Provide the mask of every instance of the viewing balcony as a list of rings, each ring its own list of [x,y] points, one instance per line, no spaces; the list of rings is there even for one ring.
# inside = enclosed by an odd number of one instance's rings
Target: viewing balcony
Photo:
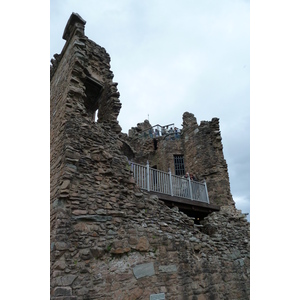
[[[219,210],[219,206],[210,204],[205,180],[199,181],[191,180],[189,176],[185,177],[182,177],[171,174],[171,171],[165,172],[149,167],[149,163],[145,166],[131,162],[130,161],[131,170],[138,186],[142,189],[147,191],[151,194],[157,195],[159,199],[163,200],[170,208],[176,206],[183,212],[199,221],[201,219],[211,212]]]

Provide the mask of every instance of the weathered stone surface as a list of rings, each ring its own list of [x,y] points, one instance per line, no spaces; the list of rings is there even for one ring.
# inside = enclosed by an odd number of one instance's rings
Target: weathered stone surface
[[[150,300],[164,300],[165,298],[165,294],[164,293],[160,293],[158,294],[154,294],[150,295]]]
[[[70,286],[77,277],[77,275],[70,275],[72,274],[69,275],[61,276],[54,279],[55,281],[55,286]]]
[[[51,297],[51,300],[78,300],[77,296],[59,296],[57,297]]]
[[[65,269],[67,265],[65,261],[66,260],[58,260],[54,263],[53,267],[54,269],[63,270]]]
[[[159,266],[159,268],[158,268],[160,272],[164,272],[168,273],[177,272],[177,266],[175,265],[167,265],[163,266]]]
[[[72,291],[71,287],[55,287],[53,292],[53,296],[57,297],[60,296],[72,296]]]
[[[56,242],[55,245],[56,250],[66,250],[68,247],[67,243],[63,242]]]
[[[149,248],[149,243],[146,237],[141,237],[138,241],[138,243],[136,247],[136,250],[143,251],[147,251]]]
[[[107,216],[93,215],[78,215],[80,216],[75,216],[74,219],[78,220],[82,220],[98,222],[105,222],[111,220],[112,218],[111,216]]]
[[[67,180],[63,181],[63,182],[61,186],[61,189],[65,189],[69,186],[70,182],[70,180]]]
[[[91,248],[90,250],[92,255],[96,258],[101,258],[105,253],[105,249],[100,248],[96,247],[95,248]]]
[[[83,215],[87,214],[87,211],[85,210],[76,210],[72,211],[72,214],[75,215]]]
[[[148,263],[135,266],[133,269],[134,276],[138,279],[143,277],[150,276],[154,275],[155,273],[154,269],[154,265],[152,261],[151,263]]]

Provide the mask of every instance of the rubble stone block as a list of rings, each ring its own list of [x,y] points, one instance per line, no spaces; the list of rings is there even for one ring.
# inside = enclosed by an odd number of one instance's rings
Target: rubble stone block
[[[152,261],[151,263],[141,264],[134,267],[133,270],[134,275],[137,279],[148,276],[153,276],[155,273],[154,269],[154,265]]]
[[[72,288],[70,287],[55,287],[53,292],[53,296],[57,297],[58,296],[72,296]]]

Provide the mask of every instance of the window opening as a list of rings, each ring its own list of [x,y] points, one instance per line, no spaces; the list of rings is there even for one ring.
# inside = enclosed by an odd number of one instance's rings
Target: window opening
[[[185,175],[184,160],[184,156],[182,155],[174,155],[175,174],[175,175],[180,176],[181,176]]]
[[[158,142],[157,144],[157,139],[155,138],[153,138],[154,150],[157,150],[158,148],[157,146]]]
[[[103,89],[103,88],[102,84],[93,78],[87,76],[85,80],[85,86],[86,90],[85,91],[87,97],[86,98],[84,102],[88,114],[89,114],[93,121],[97,122],[97,111],[99,107],[100,103],[100,97],[102,93]]]

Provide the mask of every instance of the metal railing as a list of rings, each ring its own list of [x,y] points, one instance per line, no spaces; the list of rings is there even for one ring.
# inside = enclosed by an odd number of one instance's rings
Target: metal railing
[[[129,162],[131,166],[131,170],[138,186],[143,189],[148,191],[152,191],[170,195],[189,199],[203,202],[209,204],[209,200],[206,183],[204,180],[200,182],[191,180],[188,175],[188,178],[172,175],[170,169],[169,172],[165,172],[149,167],[149,163],[145,166],[131,162]]]
[[[144,130],[139,133],[139,137],[146,138],[150,138],[163,137],[167,140],[171,139],[172,140],[179,139],[181,134],[181,130],[177,128],[175,131],[175,128],[174,123],[173,123],[162,126],[158,124],[157,124],[148,128]]]

